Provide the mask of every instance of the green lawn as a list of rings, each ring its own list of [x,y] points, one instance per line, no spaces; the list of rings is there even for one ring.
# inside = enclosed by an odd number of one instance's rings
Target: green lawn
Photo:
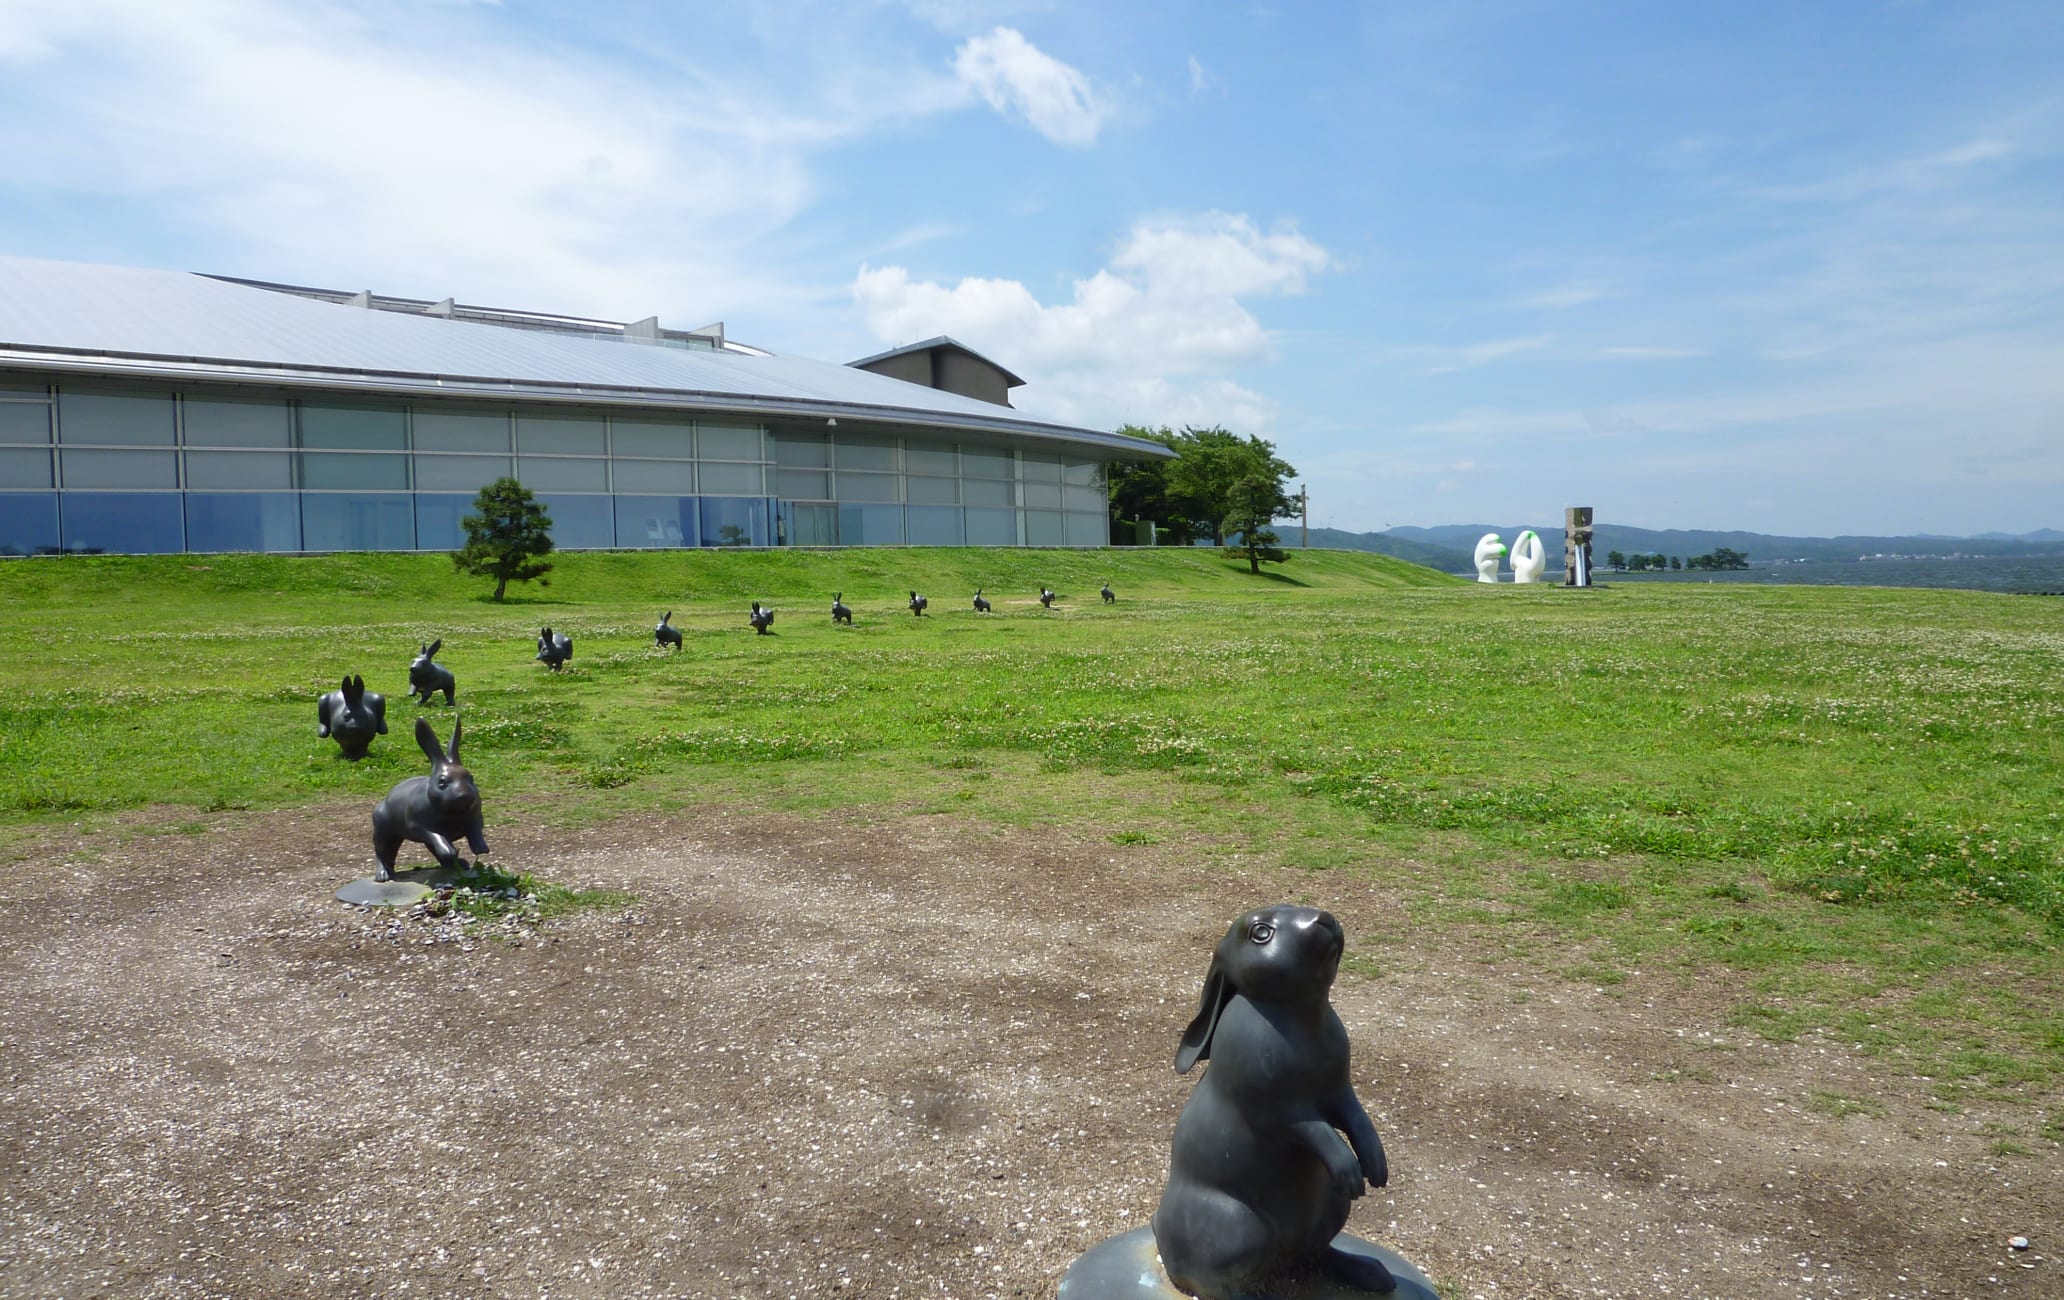
[[[521,804],[550,825],[723,801],[803,811],[952,810],[993,822],[1066,826],[1120,843],[1184,842],[1201,854],[1396,877],[1417,915],[1484,953],[1537,957],[1567,977],[1610,985],[1632,971],[1725,972],[1740,985],[1738,1022],[1767,1037],[1834,1034],[1954,1090],[2042,1088],[2064,1067],[2064,726],[2064,602],[1972,592],[1637,583],[1587,592],[1476,586],[1374,555],[1307,552],[1258,579],[1213,552],[910,551],[563,555],[548,589],[520,588],[500,607],[438,556],[68,558],[0,563],[0,823],[93,819],[148,804],[207,810],[363,800],[420,769],[405,669],[418,642],[442,637],[489,815]],[[350,671],[388,694],[391,734],[356,766],[314,736],[314,697]],[[531,661],[539,624],[574,637],[572,668],[557,676]],[[650,628],[668,608],[686,640],[679,656],[655,649]],[[754,637],[744,619],[752,598],[777,607],[776,636]],[[850,630],[828,621],[834,590],[858,613]],[[903,611],[912,586],[932,597],[926,620]],[[1062,593],[1051,613],[1033,603],[1042,582]],[[997,605],[987,618],[969,608],[977,584]],[[448,709],[420,709],[448,733]]]

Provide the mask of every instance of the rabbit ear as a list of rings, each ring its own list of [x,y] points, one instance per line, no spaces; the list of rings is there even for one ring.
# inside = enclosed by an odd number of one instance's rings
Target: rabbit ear
[[[431,643],[425,648],[424,653],[425,657],[433,657],[441,648],[441,637]]]
[[[455,718],[453,735],[447,753],[450,760],[454,763],[460,763],[459,752],[462,722]]]
[[[1231,981],[1225,974],[1215,954],[1203,984],[1199,1012],[1184,1032],[1176,1056],[1175,1067],[1178,1074],[1188,1073],[1199,1061],[1209,1059],[1211,1041],[1220,1013],[1235,991]]]
[[[446,755],[428,719],[419,717],[416,724],[415,737],[419,746],[434,765],[444,762]]]

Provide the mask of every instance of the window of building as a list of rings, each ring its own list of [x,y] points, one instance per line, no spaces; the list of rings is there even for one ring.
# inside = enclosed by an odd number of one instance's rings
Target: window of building
[[[422,550],[456,550],[465,544],[465,534],[461,521],[471,511],[474,499],[472,495],[417,493],[414,498],[415,522],[415,548]]]
[[[556,549],[607,549],[615,546],[615,517],[612,500],[603,496],[552,495],[540,493],[537,498],[550,514],[551,532]]]
[[[825,468],[830,466],[830,443],[823,434],[778,433],[773,436],[774,460],[778,466],[802,468]]]
[[[48,400],[12,400],[13,394],[0,395],[0,444],[47,444],[51,441],[50,406]]]
[[[177,454],[171,451],[134,451],[62,446],[59,453],[60,485],[66,488],[113,489],[177,489]]]
[[[343,452],[302,452],[300,456],[302,486],[309,489],[326,490],[406,490],[409,485],[409,456],[393,454],[362,454]]]
[[[1018,544],[1018,519],[1016,510],[982,509],[970,507],[965,512],[965,530],[966,544],[978,546],[1014,546]]]
[[[968,479],[962,481],[963,502],[970,506],[1008,508],[1016,506],[1017,486],[1012,482],[1000,480]]]
[[[18,556],[54,553],[60,549],[57,494],[53,492],[0,494],[0,555]]]
[[[60,519],[63,549],[72,553],[151,554],[176,553],[184,549],[182,501],[178,493],[122,493],[66,492],[60,496]]]
[[[302,403],[299,409],[301,444],[304,448],[328,450],[403,451],[407,449],[407,420],[405,411],[398,407]]]
[[[1026,509],[1024,515],[1026,545],[1059,547],[1067,544],[1062,514],[1058,511],[1035,510]]]
[[[1108,516],[1101,513],[1092,514],[1077,512],[1070,512],[1065,515],[1064,531],[1067,545],[1086,547],[1108,545],[1110,530]]]
[[[519,413],[516,419],[517,448],[520,453],[531,455],[601,456],[607,454],[606,424],[601,417],[553,416]]]
[[[958,479],[912,475],[905,478],[907,500],[916,504],[940,505],[955,504],[959,503],[959,484]]]
[[[626,457],[692,459],[694,455],[693,426],[678,422],[656,422],[611,418],[611,445],[613,454],[620,460]]]
[[[840,545],[900,545],[904,543],[903,522],[903,508],[899,505],[862,505],[840,504],[838,508],[838,532]]]
[[[187,550],[195,552],[289,552],[301,550],[300,498],[291,493],[211,493],[189,492],[185,496]]]
[[[836,498],[842,501],[871,502],[896,502],[901,499],[899,475],[883,473],[868,473],[840,470],[835,475]]]
[[[911,505],[905,511],[906,530],[908,545],[959,546],[965,544],[965,530],[963,512],[957,507]]]
[[[904,447],[906,473],[915,474],[954,476],[960,472],[957,448],[952,444],[907,440]]]
[[[837,521],[837,507],[827,504],[782,501],[777,503],[775,546],[832,546],[838,544]]]
[[[511,448],[510,416],[506,412],[451,410],[417,407],[412,416],[413,446],[416,451],[470,452],[507,454]]]
[[[758,425],[739,425],[698,421],[696,426],[697,456],[706,461],[764,461],[761,430]]]
[[[833,451],[836,467],[841,470],[862,470],[893,471],[899,468],[898,450],[893,440],[856,437],[835,439]]]
[[[301,497],[304,549],[311,551],[415,550],[413,506],[410,495],[395,493],[306,493]]]
[[[291,408],[284,399],[254,400],[188,397],[181,399],[185,444],[189,447],[286,448],[291,445]]]
[[[0,489],[48,489],[54,486],[51,450],[47,448],[0,446]],[[5,498],[11,502],[15,498]]]
[[[175,412],[171,394],[118,394],[61,390],[57,401],[59,440],[70,446],[173,446],[175,442]]]
[[[1050,483],[1057,484],[1061,482],[1061,463],[1057,457],[1026,452],[1020,459],[1020,471],[1022,479],[1027,482]]]
[[[289,489],[293,488],[292,455],[286,452],[191,451],[186,452],[186,486],[190,489]]]
[[[614,500],[616,519],[616,546],[627,548],[676,548],[692,544],[697,536],[695,502],[694,497],[616,496]]]
[[[765,502],[760,499],[716,497],[705,497],[699,499],[700,527],[700,545],[710,547],[759,546],[767,543],[767,526]]]
[[[1023,503],[1028,509],[1059,510],[1062,505],[1062,490],[1057,483],[1036,482],[1028,479],[1022,486]]]
[[[963,446],[961,450],[961,474],[966,478],[1014,480],[1017,476],[1015,459],[1011,451]]]
[[[696,486],[695,464],[691,461],[619,460],[615,462],[615,481],[619,489],[627,487],[646,493],[668,493],[693,494]]]
[[[608,491],[609,465],[606,460],[534,456],[518,456],[517,461],[517,476],[524,485],[535,492],[549,490],[604,493]]]
[[[764,491],[764,471],[761,465],[706,461],[698,465],[699,490],[707,494],[746,495],[761,495]]]
[[[831,496],[829,474],[820,470],[775,469],[775,494],[782,497],[812,500],[824,500]]]
[[[471,492],[511,473],[509,456],[465,455],[425,455],[419,453],[414,459],[414,486],[420,491],[461,490]]]

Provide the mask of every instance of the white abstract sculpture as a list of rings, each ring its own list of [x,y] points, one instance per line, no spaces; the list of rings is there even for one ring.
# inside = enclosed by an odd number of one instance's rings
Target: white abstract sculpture
[[[1484,583],[1495,583],[1500,560],[1508,553],[1497,533],[1487,533],[1478,541],[1474,554],[1474,564],[1478,573],[1478,581]]]
[[[1515,583],[1525,584],[1538,582],[1545,570],[1546,552],[1541,540],[1532,529],[1522,531],[1517,537],[1511,552],[1510,563]]]

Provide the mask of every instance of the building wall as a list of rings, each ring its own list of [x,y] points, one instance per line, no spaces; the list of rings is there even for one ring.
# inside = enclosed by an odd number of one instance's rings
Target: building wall
[[[467,405],[202,388],[181,391],[72,382],[47,386],[20,375],[0,378],[0,554],[456,549],[463,536],[460,522],[480,485],[511,473],[535,492],[553,516],[555,544],[566,549],[812,545],[1103,545],[1108,533],[1102,466],[1074,455],[980,443],[961,435],[883,437],[658,409],[585,410],[536,404]]]

